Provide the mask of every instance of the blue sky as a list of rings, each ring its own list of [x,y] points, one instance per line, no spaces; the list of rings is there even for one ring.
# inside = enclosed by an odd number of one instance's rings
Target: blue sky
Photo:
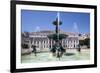
[[[33,32],[45,30],[55,30],[55,26],[51,23],[57,18],[57,12],[55,11],[44,11],[28,10],[21,10],[21,16],[22,32],[28,31],[26,32]],[[62,25],[60,27],[61,30],[69,32],[74,32],[85,33],[89,33],[90,31],[90,15],[89,13],[85,13],[71,12],[59,12],[60,14],[60,20],[62,21]]]

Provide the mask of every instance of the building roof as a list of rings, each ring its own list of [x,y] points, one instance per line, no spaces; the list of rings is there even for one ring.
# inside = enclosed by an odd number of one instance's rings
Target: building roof
[[[32,32],[31,31],[30,35],[44,35],[45,36],[50,34],[54,34],[55,32],[56,31],[46,30],[42,30],[44,31]],[[79,34],[75,32],[70,32],[60,31],[61,34],[72,35],[74,36],[77,35]]]

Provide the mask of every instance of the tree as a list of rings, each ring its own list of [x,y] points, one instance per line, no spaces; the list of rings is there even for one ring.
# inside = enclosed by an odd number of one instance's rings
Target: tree
[[[90,47],[90,38],[87,38],[83,40],[79,40],[79,45],[81,46],[86,45],[89,49]]]
[[[29,45],[27,44],[21,44],[22,48],[24,49],[28,49],[29,47]]]
[[[77,50],[79,52],[81,52],[81,47],[79,47],[84,45],[84,40],[79,40],[79,44]]]
[[[85,45],[84,42],[84,40],[79,40],[79,45],[81,46]]]
[[[90,47],[90,38],[86,38],[84,41],[84,43],[89,49]]]

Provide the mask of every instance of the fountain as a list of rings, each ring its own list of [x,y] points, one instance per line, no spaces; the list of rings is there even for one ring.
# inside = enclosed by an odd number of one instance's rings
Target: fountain
[[[51,35],[48,36],[50,40],[51,39],[55,41],[55,45],[54,43],[53,46],[51,50],[51,51],[53,54],[53,56],[57,55],[55,56],[60,59],[61,56],[62,58],[62,56],[65,51],[65,50],[61,44],[61,42],[60,41],[65,38],[66,38],[67,35],[63,34],[60,34],[59,29],[60,31],[59,27],[62,23],[60,20],[59,15],[60,15],[58,11],[57,16],[57,17],[55,21],[53,21],[53,23],[55,26],[55,34]]]

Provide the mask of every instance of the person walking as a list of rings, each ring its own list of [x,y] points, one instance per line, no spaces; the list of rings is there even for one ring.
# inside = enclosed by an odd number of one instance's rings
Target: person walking
[[[32,45],[33,51],[31,52],[34,52],[35,56],[37,56],[37,52],[36,47],[35,45]]]

